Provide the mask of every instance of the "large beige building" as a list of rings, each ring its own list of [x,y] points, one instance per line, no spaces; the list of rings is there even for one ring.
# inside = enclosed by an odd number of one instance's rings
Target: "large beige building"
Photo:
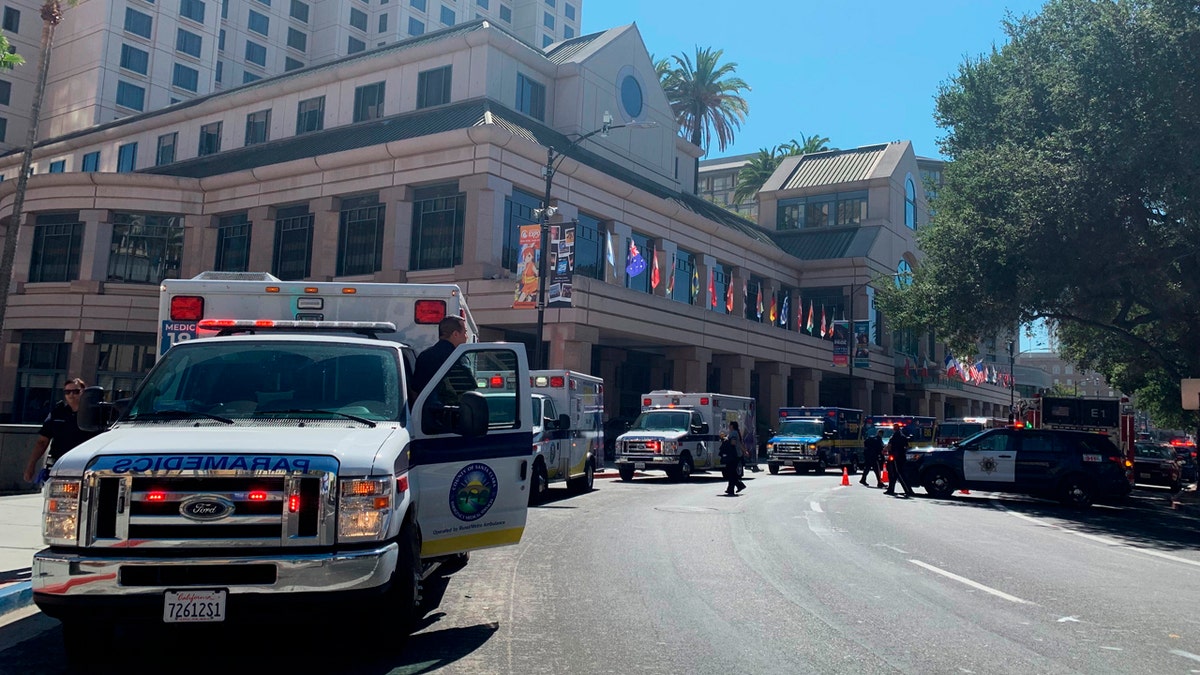
[[[544,313],[549,365],[591,372],[606,382],[606,418],[636,414],[640,393],[661,387],[756,396],[765,426],[781,405],[843,405],[878,413],[952,415],[1006,412],[1010,393],[996,384],[970,385],[941,376],[942,349],[927,335],[892,334],[873,305],[874,287],[921,263],[913,234],[928,215],[916,155],[907,141],[788,159],[760,194],[759,222],[746,220],[692,194],[699,149],[680,137],[636,25],[624,26],[538,48],[484,19],[48,139],[39,145],[27,191],[8,317],[0,341],[0,413],[16,421],[36,421],[69,376],[128,390],[155,360],[158,281],[211,270],[268,271],[282,278],[357,281],[457,282],[465,291],[484,338],[522,341],[534,353],[536,309],[514,309],[521,226],[536,222],[543,196],[548,146],[564,153],[552,179],[553,222],[575,228],[570,304]],[[872,326],[858,366],[838,365],[832,341],[801,320],[800,312],[815,312],[815,324],[853,318]],[[0,156],[0,217],[11,214],[19,153]],[[648,262],[646,271],[632,276],[625,269],[632,242]],[[658,259],[661,283],[651,284],[653,260]]]
[[[579,36],[583,0],[347,0],[82,0],[73,6],[63,1],[63,19],[56,32],[38,138],[56,137],[305,67],[320,64],[469,21],[484,18],[538,47]],[[0,29],[18,53],[26,57],[27,65],[0,73],[0,151],[25,145],[43,27],[40,0],[9,0],[0,4]],[[45,171],[78,170],[53,165]]]

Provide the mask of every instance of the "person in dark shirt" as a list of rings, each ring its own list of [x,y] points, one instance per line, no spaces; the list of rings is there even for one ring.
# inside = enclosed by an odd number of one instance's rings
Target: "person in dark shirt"
[[[439,324],[439,341],[424,351],[417,357],[413,377],[412,397],[415,399],[428,384],[436,373],[459,345],[464,344],[467,340],[465,321],[458,316],[447,316]],[[476,389],[477,385],[473,374],[460,363],[455,363],[450,369],[439,385],[436,392],[427,401],[428,406],[456,406],[462,393]]]
[[[82,379],[76,378],[69,381],[64,388],[64,399],[56,403],[43,423],[37,440],[24,472],[24,481],[32,482],[39,477],[40,461],[49,448],[44,467],[50,467],[69,450],[96,435],[96,432],[86,432],[78,429],[76,417],[82,392],[86,385]]]
[[[895,495],[895,487],[898,481],[903,488],[906,497],[912,497],[915,493],[910,487],[904,474],[906,463],[906,453],[910,443],[910,439],[905,429],[898,427],[893,434],[887,446],[887,451],[889,463],[889,484],[884,494]]]
[[[880,472],[883,455],[883,444],[882,437],[885,431],[878,429],[875,436],[867,438],[864,442],[864,465],[859,483],[864,485],[868,485],[867,477],[870,472],[874,471],[878,488],[884,488]]]

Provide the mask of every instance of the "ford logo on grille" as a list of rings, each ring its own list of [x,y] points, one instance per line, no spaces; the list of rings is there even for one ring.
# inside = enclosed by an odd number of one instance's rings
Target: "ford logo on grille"
[[[222,519],[233,513],[236,505],[231,501],[223,497],[212,495],[197,495],[186,499],[180,504],[179,511],[182,516],[191,520],[200,521],[213,521]]]

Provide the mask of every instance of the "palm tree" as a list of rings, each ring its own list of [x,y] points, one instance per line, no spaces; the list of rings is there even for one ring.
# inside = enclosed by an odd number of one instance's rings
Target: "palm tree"
[[[787,147],[787,155],[800,155],[832,150],[828,146],[829,138],[816,135],[806,137],[801,133],[802,143],[792,138]]]
[[[57,0],[46,0],[39,11],[43,24],[37,77],[34,96],[31,106],[29,125],[14,197],[13,209],[5,230],[3,254],[0,258],[0,334],[2,334],[13,270],[17,242],[26,188],[32,162],[32,158],[48,76],[49,64],[55,29],[62,19],[62,4]],[[74,6],[78,0],[68,0],[69,6]]]
[[[685,53],[672,57],[676,67],[662,70],[657,62],[656,67],[682,134],[694,144],[707,150],[714,137],[721,152],[734,141],[734,132],[745,121],[749,108],[741,93],[751,89],[742,79],[735,76],[737,63],[720,63],[724,51],[696,47],[695,61]]]
[[[752,200],[757,193],[773,173],[784,157],[788,155],[785,147],[777,146],[771,149],[761,148],[738,173],[737,183],[733,197],[733,204],[740,204]]]

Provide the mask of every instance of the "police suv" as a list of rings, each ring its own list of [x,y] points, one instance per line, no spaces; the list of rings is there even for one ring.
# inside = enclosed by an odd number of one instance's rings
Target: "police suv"
[[[1057,499],[1067,505],[1086,507],[1095,499],[1122,497],[1129,494],[1132,488],[1131,467],[1123,454],[1107,435],[1081,431],[1005,427],[985,430],[949,447],[931,447],[911,448],[907,451],[906,477],[910,484],[920,484],[931,496],[945,498],[962,489],[1024,494]]]

